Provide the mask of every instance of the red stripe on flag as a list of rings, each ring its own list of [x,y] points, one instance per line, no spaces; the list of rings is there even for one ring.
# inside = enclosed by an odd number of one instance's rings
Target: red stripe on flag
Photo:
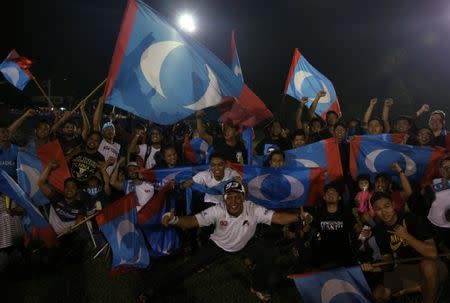
[[[339,145],[336,143],[335,138],[331,138],[323,140],[328,167],[328,178],[332,181],[337,179],[343,177],[342,165],[341,160],[340,154]]]
[[[51,161],[56,160],[59,162],[59,166],[57,169],[53,170],[49,177],[49,181],[58,191],[62,192],[64,189],[64,181],[71,176],[63,151],[57,139],[46,144],[36,148],[37,154],[42,163],[43,169],[44,171],[48,165]]]
[[[234,63],[234,58],[236,46],[235,41],[235,34],[234,30],[232,30],[231,45],[231,62]]]
[[[336,99],[330,106],[327,110],[327,111],[322,114],[322,119],[326,121],[326,116],[327,112],[332,111],[336,112],[340,118],[342,116],[342,112],[341,111],[339,101],[337,97]]]
[[[155,194],[144,206],[138,213],[138,223],[141,225],[145,224],[149,220],[160,212],[166,201],[168,193],[173,188],[173,184],[170,182],[165,185],[165,186],[155,193]]]
[[[118,38],[115,48],[107,80],[105,87],[104,98],[106,99],[110,94],[115,82],[123,58],[127,48],[128,43],[133,27],[137,10],[137,6],[135,0],[129,0],[127,5]]]
[[[446,151],[444,148],[440,147],[435,147],[433,150],[427,169],[423,178],[422,177],[421,186],[424,187],[431,184],[432,184],[433,179],[436,178],[440,177],[440,172],[439,170],[440,166],[440,162],[446,155]]]
[[[308,198],[307,204],[310,206],[312,205],[322,197],[323,193],[323,189],[326,177],[326,169],[322,168],[311,168],[310,171],[310,180]]]
[[[136,193],[132,192],[124,196],[105,208],[96,216],[96,220],[99,226],[101,226],[122,215],[126,213],[131,211],[132,209],[136,207],[135,198],[135,194]]]
[[[184,139],[183,146],[183,151],[185,160],[186,158],[190,163],[194,164],[197,164],[197,159],[191,143],[190,144],[189,136],[186,135]]]
[[[301,55],[301,54],[297,48],[294,50],[294,54],[291,65],[286,82],[284,92],[285,95],[286,93],[288,88],[291,80],[291,78],[294,72],[295,67],[300,59]]]
[[[355,179],[356,181],[358,169],[357,164],[357,159],[360,152],[360,150],[361,136],[355,136],[350,142],[350,161],[349,159],[350,165],[350,172],[354,180]]]

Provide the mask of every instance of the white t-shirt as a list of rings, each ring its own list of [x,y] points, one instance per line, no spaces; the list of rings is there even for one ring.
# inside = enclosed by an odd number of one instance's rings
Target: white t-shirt
[[[159,149],[157,149],[152,146],[150,148],[150,153],[146,161],[145,166],[146,169],[150,169],[154,167],[156,163],[155,159],[154,158],[155,154],[161,150]],[[148,144],[140,144],[142,145],[138,145],[139,152],[138,153],[139,157],[141,157],[144,161],[145,159]]]
[[[193,176],[192,180],[196,183],[207,186],[207,187],[212,188],[216,186],[222,182],[227,181],[240,176],[238,172],[234,170],[227,167],[224,172],[224,176],[222,180],[218,181],[215,179],[213,174],[210,169],[200,172]],[[206,193],[204,198],[204,202],[208,202],[217,204],[223,202],[223,195],[213,195]]]
[[[216,245],[228,252],[236,252],[244,248],[245,246],[255,233],[257,224],[262,223],[270,225],[274,211],[265,208],[248,201],[244,201],[243,208],[243,212],[237,217],[229,215],[227,211],[224,203],[211,207],[195,215],[200,227],[207,226],[214,224],[216,228],[210,238]]]
[[[450,223],[446,217],[446,212],[450,207],[450,190],[448,180],[444,184],[442,179],[438,178],[433,180],[432,186],[434,190],[435,194],[435,200],[433,201],[427,217],[430,222],[435,225],[439,227],[446,228],[450,228]]]
[[[127,194],[134,191],[136,193],[137,203],[138,204],[136,207],[137,211],[139,212],[142,207],[147,204],[154,194],[154,187],[150,182],[142,181],[142,182],[138,184],[134,184],[131,180],[125,180],[124,183],[124,188],[125,194]]]
[[[112,157],[116,159],[115,163],[107,168],[107,172],[110,176],[111,175],[117,162],[121,146],[117,142],[109,143],[104,139],[103,138],[99,146],[98,150],[104,157],[107,162],[108,158]]]

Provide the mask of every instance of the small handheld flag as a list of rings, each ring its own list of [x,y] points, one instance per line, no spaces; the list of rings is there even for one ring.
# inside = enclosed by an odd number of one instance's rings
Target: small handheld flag
[[[27,84],[33,77],[33,76],[29,70],[29,68],[33,62],[27,58],[19,56],[19,54],[13,49],[8,55],[4,61],[0,65],[0,71],[4,75],[5,79],[17,88],[23,90]]]

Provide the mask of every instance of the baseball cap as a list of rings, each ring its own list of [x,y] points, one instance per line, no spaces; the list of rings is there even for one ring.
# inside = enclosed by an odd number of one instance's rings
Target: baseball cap
[[[229,192],[234,191],[242,193],[246,194],[245,193],[245,189],[243,185],[239,182],[235,181],[231,181],[227,183],[226,183],[224,187],[224,193],[228,193]]]
[[[113,123],[111,122],[107,122],[103,124],[102,130],[103,130],[107,128],[111,128],[115,129],[115,127]]]
[[[136,163],[138,162],[130,161],[132,162],[128,162],[127,167],[131,166],[135,166],[138,167],[140,166]]]

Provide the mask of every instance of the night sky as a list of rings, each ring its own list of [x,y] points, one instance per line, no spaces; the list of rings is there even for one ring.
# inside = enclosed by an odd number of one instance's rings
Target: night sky
[[[410,113],[426,101],[433,109],[441,108],[450,113],[450,98],[448,92],[450,79],[450,1],[420,0],[369,1],[337,0],[221,1],[212,0],[192,1],[160,0],[146,2],[175,24],[177,15],[187,10],[196,16],[198,30],[193,36],[229,65],[230,61],[230,40],[231,30],[236,30],[236,42],[244,76],[247,83],[265,102],[274,113],[281,113],[277,105],[281,99],[294,48],[298,48],[309,62],[333,82],[342,106],[345,117],[362,116],[370,98],[375,96],[383,100],[387,97],[393,97],[397,102],[394,106],[394,113]],[[31,69],[40,81],[52,78],[53,95],[72,95],[80,99],[106,77],[123,16],[126,0],[46,0],[9,1],[2,6],[0,57],[4,58],[13,47],[22,55],[36,61]],[[31,82],[23,93],[9,85],[0,85],[0,101],[11,103],[25,100],[28,96],[38,94]],[[287,100],[288,106],[294,109],[297,104],[292,100]]]

